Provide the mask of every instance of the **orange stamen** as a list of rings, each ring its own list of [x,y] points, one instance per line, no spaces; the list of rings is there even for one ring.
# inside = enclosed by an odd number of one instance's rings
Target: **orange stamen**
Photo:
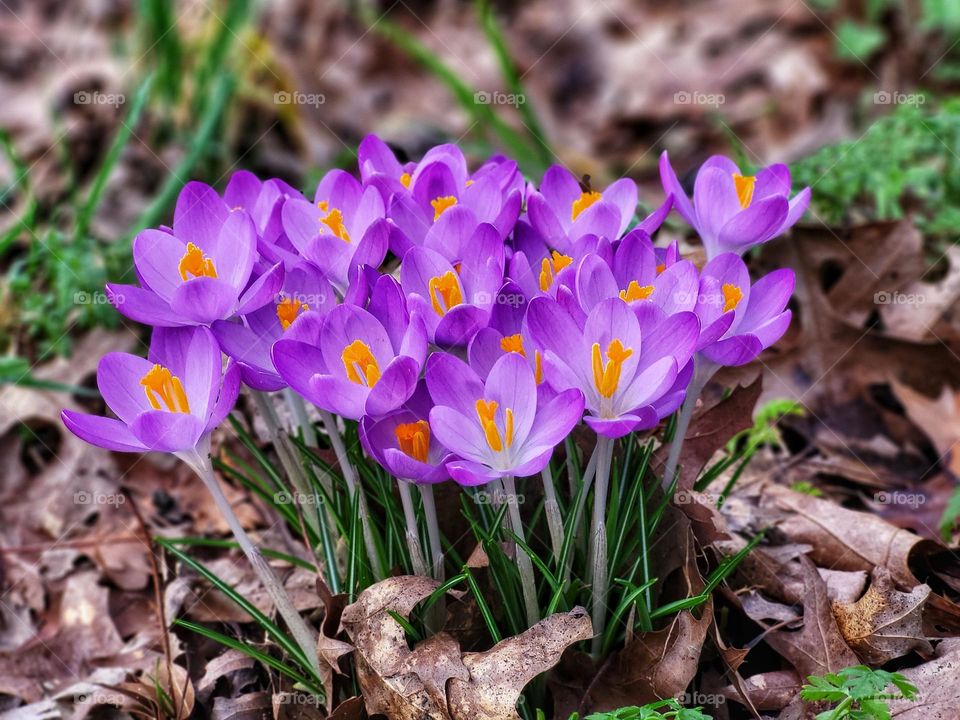
[[[441,196],[443,197],[438,197],[431,201],[431,205],[435,211],[434,222],[438,219],[445,210],[457,204],[458,201],[456,197],[452,196]]]
[[[600,192],[595,191],[581,192],[580,197],[573,202],[571,214],[572,220],[576,220],[579,215],[595,203],[600,200],[602,196]]]
[[[428,422],[423,419],[412,423],[400,424],[395,428],[395,434],[401,451],[408,456],[420,462],[427,462],[430,440],[430,428]]]
[[[623,364],[633,353],[632,348],[624,348],[622,342],[618,339],[614,339],[609,343],[605,354],[608,362],[604,365],[599,343],[594,343],[592,347],[592,361],[595,385],[600,395],[605,398],[611,398],[618,388]]]
[[[551,254],[551,258],[544,258],[541,262],[541,269],[539,277],[539,282],[541,291],[546,292],[551,287],[556,276],[563,269],[572,264],[573,260],[570,256],[564,255],[554,250]]]
[[[644,300],[650,297],[654,290],[654,286],[650,285],[640,286],[637,281],[633,280],[629,284],[627,290],[621,290],[619,294],[620,298],[627,302],[633,302],[639,300]]]
[[[186,251],[179,263],[178,268],[181,279],[185,281],[189,279],[188,275],[195,277],[207,277],[216,278],[217,274],[213,260],[206,256],[200,248],[192,243],[188,243]]]
[[[276,314],[283,330],[287,330],[297,318],[300,312],[309,310],[309,305],[294,298],[284,298],[276,305]]]
[[[756,178],[753,176],[743,176],[734,172],[733,179],[737,195],[742,209],[746,209],[750,206],[753,196]]]
[[[185,413],[190,413],[189,403],[180,379],[171,374],[170,370],[156,363],[140,380],[152,409],[161,410],[165,409],[170,412]]]
[[[428,285],[432,306],[436,313],[442,317],[453,307],[463,302],[463,296],[457,276],[453,271],[448,271],[442,275],[431,278]]]
[[[352,382],[372,388],[380,378],[380,368],[368,345],[358,339],[344,348],[341,357],[348,379]]]
[[[743,298],[743,292],[738,286],[731,284],[723,284],[721,288],[724,299],[724,305],[723,312],[725,313],[735,309]]]

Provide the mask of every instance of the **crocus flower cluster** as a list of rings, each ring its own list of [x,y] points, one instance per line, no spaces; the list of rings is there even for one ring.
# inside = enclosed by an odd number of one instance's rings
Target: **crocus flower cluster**
[[[680,408],[698,369],[748,363],[780,338],[789,324],[793,273],[780,269],[753,283],[741,258],[746,250],[786,232],[802,215],[810,196],[807,188],[791,198],[790,172],[775,164],[749,177],[725,157],[710,158],[700,170],[690,199],[664,153],[660,163],[665,199],[649,217],[638,218],[638,188],[629,178],[596,188],[560,166],[551,167],[536,186],[507,158],[495,156],[473,171],[456,145],[435,146],[418,162],[401,162],[381,139],[370,135],[359,147],[359,177],[338,169],[326,174],[310,198],[279,179],[262,182],[246,171],[234,174],[223,194],[194,181],[181,191],[171,227],[145,230],[132,245],[137,285],[109,285],[107,294],[124,316],[155,327],[149,359],[113,353],[99,363],[98,385],[115,419],[64,411],[64,423],[81,438],[112,450],[194,453],[231,408],[241,382],[257,391],[290,389],[324,411],[358,422],[365,452],[398,478],[421,484],[452,479],[466,486],[539,473],[580,420],[601,437],[614,438],[653,427]],[[679,255],[676,244],[658,248],[651,239],[673,208],[697,232],[707,250],[708,263],[701,270]]]

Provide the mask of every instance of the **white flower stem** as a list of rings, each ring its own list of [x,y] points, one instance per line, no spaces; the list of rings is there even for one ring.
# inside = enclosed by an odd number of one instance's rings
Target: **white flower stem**
[[[563,539],[563,524],[550,465],[548,463],[541,472],[545,495],[544,508],[551,540],[551,545],[554,561],[559,564]]]
[[[598,457],[599,441],[593,451],[589,460],[582,479],[582,490],[575,511],[575,515],[573,520],[575,537],[580,538],[581,519],[583,515],[587,497],[596,472]],[[569,581],[572,568],[574,552],[569,552],[564,570],[563,583],[565,584]],[[573,497],[577,497],[575,488]]]
[[[179,456],[200,476],[221,514],[227,522],[237,542],[266,590],[302,652],[314,671],[319,675],[319,666],[316,635],[306,623],[293,604],[280,581],[269,564],[243,528],[215,477],[208,452],[198,450],[191,454]]]
[[[596,478],[591,529],[591,581],[593,589],[592,619],[594,635],[592,646],[592,654],[597,658],[601,648],[607,613],[606,600],[608,585],[608,573],[607,542],[605,520],[613,442],[610,438],[598,436],[596,452],[598,459],[596,469]]]
[[[677,421],[661,484],[664,491],[668,491],[672,484],[677,470],[683,444],[699,397],[706,385],[719,367],[701,357],[696,355],[694,375],[687,389],[685,398],[678,415]]]
[[[306,405],[302,397],[287,386],[284,390],[284,395],[293,415],[295,421],[301,430],[303,434],[304,443],[307,447],[314,448],[318,447],[318,439],[316,429],[311,421],[310,421]]]
[[[429,484],[418,485],[422,500],[427,528],[434,579],[442,582],[444,578],[444,556],[442,548],[438,519],[434,495],[433,486]]]
[[[536,589],[533,571],[532,561],[523,548],[518,545],[515,548],[516,559],[521,579],[522,590],[528,623],[531,627],[540,620],[536,594]],[[507,476],[502,479],[508,505],[508,515],[514,533],[525,545],[526,542],[520,514],[514,477]]]
[[[406,525],[405,537],[415,575],[423,577],[429,577],[425,559],[419,536],[418,526],[414,508],[410,481],[398,478],[398,487],[404,513]]]
[[[363,538],[366,551],[373,575],[376,581],[382,580],[385,576],[369,524],[369,510],[362,486],[358,483],[354,468],[350,462],[334,416],[327,411],[321,409],[320,414],[322,422],[332,445],[349,492],[350,502],[357,498]]]

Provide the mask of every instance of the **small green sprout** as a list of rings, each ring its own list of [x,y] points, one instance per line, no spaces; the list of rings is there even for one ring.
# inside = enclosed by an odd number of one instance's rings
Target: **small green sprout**
[[[803,700],[809,702],[829,702],[835,706],[818,714],[815,720],[890,720],[891,716],[887,701],[904,699],[913,700],[918,690],[902,674],[876,670],[861,665],[843,669],[836,673],[808,677],[809,684],[803,686],[800,695]],[[899,692],[885,693],[892,685]]]

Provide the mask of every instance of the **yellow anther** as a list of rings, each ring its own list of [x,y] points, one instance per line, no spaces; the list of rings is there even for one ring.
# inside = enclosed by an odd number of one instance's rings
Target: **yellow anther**
[[[600,200],[602,196],[600,192],[594,191],[583,192],[572,204],[571,219],[576,220],[579,215],[595,203]]]
[[[523,344],[523,339],[521,334],[517,334],[503,337],[500,342],[501,348],[504,352],[515,352],[525,357],[526,355]]]
[[[297,318],[300,312],[309,310],[309,305],[294,298],[284,298],[276,305],[276,314],[283,330],[287,330],[290,326]]]
[[[620,298],[626,302],[631,302],[639,300],[644,300],[650,297],[654,290],[654,286],[650,285],[640,286],[638,282],[634,280],[629,283],[627,290],[621,290],[619,294]]]
[[[185,413],[190,413],[189,403],[180,379],[171,374],[170,370],[156,363],[140,380],[152,408],[156,410],[166,410],[170,412]]]
[[[207,277],[216,278],[217,274],[213,260],[206,256],[200,248],[192,243],[188,243],[186,251],[179,263],[178,268],[181,279],[185,281],[189,279],[188,276],[199,277]]]
[[[430,440],[430,428],[428,422],[423,419],[412,423],[400,424],[395,428],[395,434],[401,451],[409,457],[420,462],[427,462]]]
[[[721,288],[724,300],[724,304],[723,313],[736,309],[743,296],[743,292],[738,286],[731,284],[723,284]]]
[[[400,178],[400,182],[405,188],[409,189],[411,182],[412,177],[410,173],[404,172]]]
[[[435,211],[434,222],[438,219],[445,210],[457,204],[458,201],[456,197],[452,196],[441,196],[443,197],[438,197],[431,201],[431,205]]]
[[[348,379],[352,382],[372,388],[380,378],[380,368],[368,345],[358,339],[344,348],[341,357]]]
[[[625,348],[619,339],[614,339],[607,346],[606,353],[607,363],[604,364],[599,343],[594,343],[592,347],[592,361],[595,385],[600,395],[605,398],[611,398],[618,388],[623,364],[633,353],[632,348]]]
[[[746,209],[750,206],[753,196],[756,178],[753,176],[743,176],[734,172],[733,179],[738,199],[742,209]]]
[[[545,292],[550,289],[557,274],[566,267],[572,264],[573,260],[570,256],[564,255],[554,250],[551,254],[551,258],[544,258],[541,262],[541,269],[539,277],[539,283],[541,291]]]
[[[463,302],[462,291],[456,274],[452,271],[448,271],[442,275],[431,278],[428,285],[432,306],[436,313],[442,317],[453,307]]]
[[[322,211],[328,213],[319,220],[322,224],[327,226],[334,235],[348,244],[351,240],[344,222],[344,218],[341,210],[334,208],[328,211],[326,201],[317,204]]]

